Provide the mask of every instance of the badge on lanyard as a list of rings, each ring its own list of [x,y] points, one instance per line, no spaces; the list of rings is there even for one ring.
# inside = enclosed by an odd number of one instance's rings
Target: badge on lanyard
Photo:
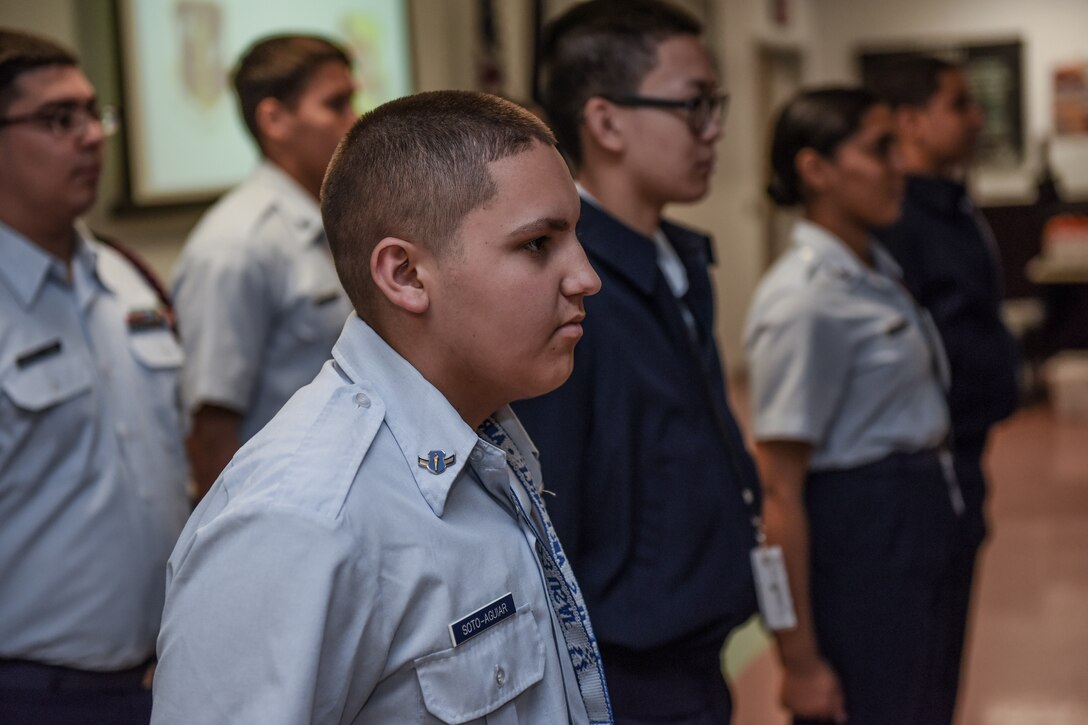
[[[780,546],[763,544],[751,550],[751,557],[758,601],[762,617],[766,626],[773,631],[793,629],[797,624],[782,550]]]

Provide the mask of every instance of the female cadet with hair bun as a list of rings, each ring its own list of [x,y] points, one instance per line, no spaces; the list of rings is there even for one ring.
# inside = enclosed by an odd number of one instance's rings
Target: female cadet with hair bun
[[[765,489],[764,516],[768,544],[782,546],[796,613],[796,627],[776,633],[785,674],[781,699],[799,723],[849,719],[850,725],[919,723],[918,710],[933,685],[927,681],[934,635],[939,631],[932,606],[948,570],[949,542],[957,507],[955,482],[945,479],[942,449],[949,428],[944,389],[948,379],[943,349],[929,319],[899,282],[899,268],[872,237],[872,230],[897,220],[904,182],[893,155],[893,121],[890,108],[866,91],[846,87],[802,92],[784,107],[773,131],[771,197],[781,205],[802,205],[803,217],[793,229],[792,244],[759,285],[746,327],[757,459]]]

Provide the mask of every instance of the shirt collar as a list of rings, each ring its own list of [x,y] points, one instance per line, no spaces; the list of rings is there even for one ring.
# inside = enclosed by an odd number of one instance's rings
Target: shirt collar
[[[324,238],[320,208],[317,202],[298,182],[272,161],[266,159],[254,170],[249,181],[268,191],[273,203],[287,216],[293,227],[299,230],[298,238],[308,244],[323,242]]]
[[[632,229],[613,217],[581,188],[582,197],[581,216],[578,225],[579,237],[592,258],[611,267],[628,279],[645,294],[651,294],[656,286],[659,272],[656,247],[652,239]],[[713,262],[712,247],[709,237],[667,221],[662,221],[661,229],[687,268],[699,267]]]
[[[468,473],[465,467],[477,446],[487,446],[460,416],[445,397],[366,323],[352,312],[333,350],[333,358],[353,382],[369,384],[385,405],[385,421],[403,455],[420,493],[437,517],[442,516],[449,493],[455,483]],[[436,452],[442,460],[439,474],[426,466],[429,455]],[[497,416],[513,415],[504,409]]]
[[[964,201],[967,197],[967,189],[963,183],[949,179],[932,176],[912,175],[907,177],[906,188],[906,194],[913,202],[945,215],[950,216],[957,214],[962,208]]]
[[[50,254],[4,223],[0,221],[0,257],[5,261],[0,267],[0,276],[23,306],[28,307],[34,302],[50,273],[57,275],[58,279],[66,279],[67,271],[64,262]],[[75,245],[72,262],[73,267],[83,267],[90,276],[102,283],[97,274],[97,250],[89,232],[81,222],[77,222],[73,230]]]
[[[871,281],[877,278],[890,278],[898,281],[902,275],[900,266],[875,238],[871,238],[870,247],[873,257],[874,270],[869,268],[836,236],[821,226],[805,219],[798,219],[793,228],[792,240],[799,253],[813,261],[827,266],[830,270],[841,278],[850,282]]]

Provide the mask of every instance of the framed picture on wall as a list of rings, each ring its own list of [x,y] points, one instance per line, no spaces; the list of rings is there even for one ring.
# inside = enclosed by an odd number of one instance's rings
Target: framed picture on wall
[[[1025,156],[1024,94],[1022,68],[1022,44],[1018,39],[1001,42],[979,43],[907,44],[860,49],[856,55],[863,84],[878,84],[880,79],[893,72],[901,59],[922,55],[935,56],[964,65],[975,98],[982,108],[986,118],[975,161],[978,165],[993,168],[1014,168],[1020,166]]]
[[[128,208],[142,208],[208,202],[243,179],[258,162],[258,150],[244,127],[229,76],[240,55],[259,38],[278,33],[306,33],[328,37],[339,43],[353,59],[357,86],[356,107],[360,112],[411,92],[413,85],[407,0],[310,0],[298,3],[271,3],[258,0],[116,0],[121,44],[124,123],[127,162],[126,193]]]

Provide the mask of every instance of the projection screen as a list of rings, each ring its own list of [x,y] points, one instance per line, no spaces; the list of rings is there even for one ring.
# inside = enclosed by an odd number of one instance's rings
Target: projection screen
[[[355,105],[360,112],[412,91],[410,40],[406,0],[120,0],[120,25],[122,41],[123,101],[130,204],[140,206],[208,201],[243,179],[257,162],[258,153],[241,120],[228,76],[241,53],[258,38],[278,33],[314,33],[341,43],[353,57],[359,91]]]

